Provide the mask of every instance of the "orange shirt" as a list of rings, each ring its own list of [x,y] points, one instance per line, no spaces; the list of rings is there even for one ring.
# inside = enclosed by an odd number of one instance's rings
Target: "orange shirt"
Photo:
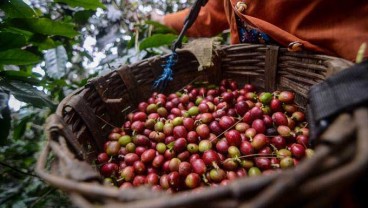
[[[197,19],[190,29],[187,31],[187,35],[193,37],[206,37],[215,35],[230,27],[231,43],[239,43],[239,39],[235,17],[237,15],[249,24],[259,29],[267,34],[275,40],[281,45],[286,47],[291,42],[298,41],[303,44],[303,47],[308,50],[335,56],[354,61],[356,57],[358,49],[363,42],[368,42],[368,1],[364,0],[344,0],[340,1],[332,0],[274,0],[270,1],[264,0],[243,0],[247,5],[247,9],[242,12],[236,11],[236,3],[240,0],[209,0],[205,7],[202,8]],[[184,20],[190,10],[189,8],[173,14],[169,14],[164,17],[164,23],[168,26],[180,31],[183,25]],[[368,49],[364,55],[368,58]]]

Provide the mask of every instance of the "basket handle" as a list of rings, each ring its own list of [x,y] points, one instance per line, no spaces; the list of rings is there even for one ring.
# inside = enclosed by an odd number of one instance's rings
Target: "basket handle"
[[[83,159],[82,147],[77,141],[74,135],[71,131],[66,125],[62,118],[58,114],[53,114],[46,120],[46,135],[48,139],[48,148],[51,148],[53,152],[57,157],[60,162],[66,167],[61,171],[63,175],[69,178],[79,181],[83,181],[95,179],[100,179],[98,172],[90,165],[84,161],[78,160],[76,156],[80,159]],[[48,158],[42,157],[41,160],[45,161]]]
[[[76,138],[72,131],[67,126],[63,119],[58,115],[56,114],[52,114],[47,118],[45,127],[45,131],[47,139],[50,140],[57,141],[59,138],[59,136],[62,136],[67,139],[67,141],[70,146],[75,154],[76,154],[77,158],[83,158],[83,152],[80,150],[82,149],[80,144],[78,143]]]

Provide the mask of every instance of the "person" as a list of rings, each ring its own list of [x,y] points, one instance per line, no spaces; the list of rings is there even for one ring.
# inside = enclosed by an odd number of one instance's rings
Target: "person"
[[[195,22],[187,32],[186,35],[190,37],[209,37],[217,35],[226,29],[230,29],[230,38],[232,44],[241,43],[252,43],[277,44],[288,48],[292,51],[298,51],[302,49],[343,58],[351,61],[355,60],[359,48],[364,42],[368,42],[368,1],[362,0],[345,0],[341,1],[329,0],[313,0],[309,1],[297,0],[292,1],[278,0],[269,1],[255,0],[208,0],[207,4],[202,8]],[[151,18],[157,21],[180,32],[183,26],[184,21],[191,8],[187,8],[178,12],[164,15],[164,16],[155,15]],[[366,50],[364,57],[368,57],[368,53]]]

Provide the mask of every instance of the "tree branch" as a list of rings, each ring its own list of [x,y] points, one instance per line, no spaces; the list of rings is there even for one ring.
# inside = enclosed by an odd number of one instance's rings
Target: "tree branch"
[[[33,174],[28,172],[25,172],[9,165],[5,163],[1,162],[0,161],[0,165],[7,167],[11,169],[16,172],[26,175],[39,178],[39,176]]]

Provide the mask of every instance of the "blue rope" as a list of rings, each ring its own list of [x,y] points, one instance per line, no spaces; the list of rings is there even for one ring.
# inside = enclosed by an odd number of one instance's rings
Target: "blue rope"
[[[153,85],[154,88],[159,90],[162,91],[166,88],[169,82],[173,80],[173,75],[172,66],[176,64],[177,60],[177,56],[176,52],[173,52],[166,60],[166,62],[164,66],[164,70],[163,72],[157,80],[156,79]]]

